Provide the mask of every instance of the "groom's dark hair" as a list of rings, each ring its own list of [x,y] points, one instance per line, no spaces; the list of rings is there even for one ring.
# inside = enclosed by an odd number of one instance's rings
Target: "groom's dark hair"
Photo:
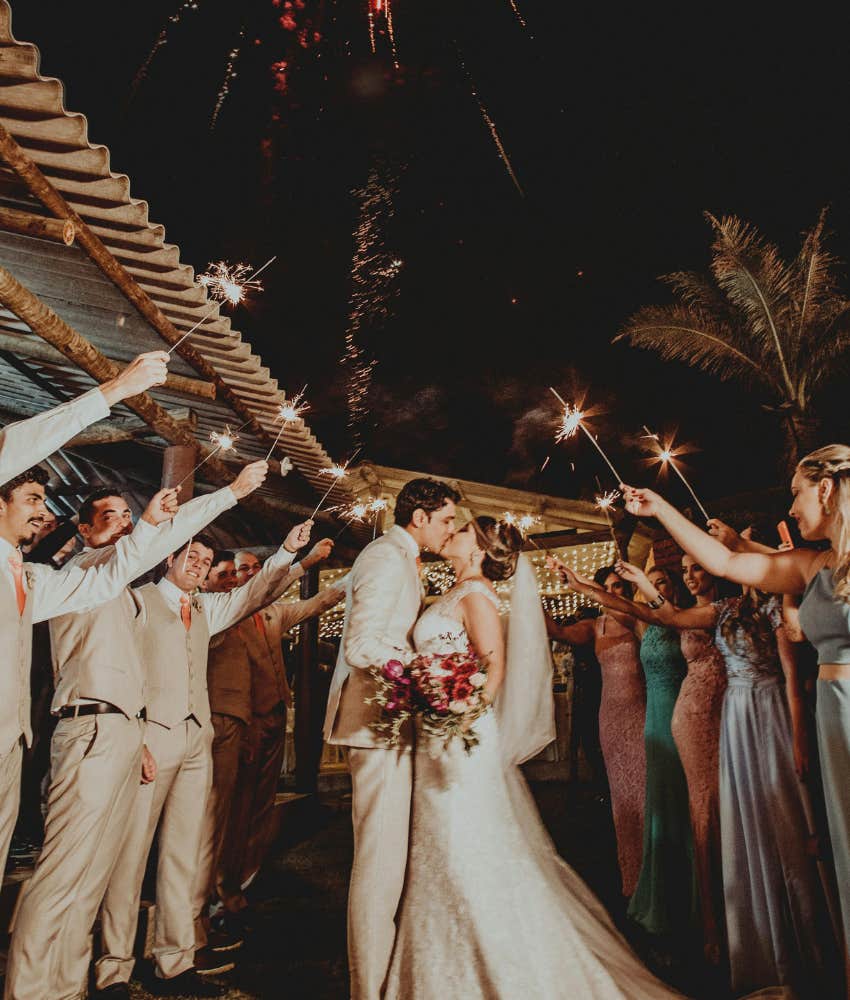
[[[401,527],[406,527],[411,523],[414,511],[419,508],[429,515],[442,508],[449,501],[456,503],[461,499],[459,493],[445,483],[427,478],[417,478],[406,483],[397,495],[394,514],[395,523]]]

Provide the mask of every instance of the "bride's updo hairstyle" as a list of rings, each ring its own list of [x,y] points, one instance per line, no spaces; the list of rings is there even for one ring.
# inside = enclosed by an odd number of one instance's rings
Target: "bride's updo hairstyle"
[[[523,536],[517,527],[504,521],[498,521],[488,516],[480,516],[472,520],[473,526],[478,543],[484,553],[481,570],[485,577],[493,581],[501,581],[510,578],[516,570],[518,558],[524,543]]]

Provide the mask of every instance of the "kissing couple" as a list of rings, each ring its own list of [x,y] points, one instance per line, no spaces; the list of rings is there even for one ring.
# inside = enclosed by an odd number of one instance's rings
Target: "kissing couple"
[[[655,1000],[677,996],[642,965],[613,925],[604,907],[554,849],[519,766],[555,739],[550,650],[533,566],[521,552],[524,538],[513,524],[481,516],[455,531],[457,492],[442,482],[417,477],[406,484],[396,498],[394,527],[363,549],[349,575],[345,622],[325,720],[325,740],[348,748],[353,797],[354,854],[348,904],[348,950],[352,1000],[622,1000]],[[483,698],[489,706],[474,724],[480,743],[469,753],[454,739],[438,753],[411,730],[397,747],[390,747],[375,731],[380,715],[372,669],[398,657],[400,652],[450,653],[468,644],[488,664]],[[419,558],[421,550],[441,554],[455,569],[456,584],[424,610]],[[507,628],[502,625],[494,580],[514,582]]]

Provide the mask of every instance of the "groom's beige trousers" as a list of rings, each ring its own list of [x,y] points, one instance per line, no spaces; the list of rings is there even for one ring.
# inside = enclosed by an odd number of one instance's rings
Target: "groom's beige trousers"
[[[407,862],[411,807],[413,754],[408,750],[348,748],[352,785],[352,816],[354,836],[354,855],[350,885],[348,912],[348,940],[351,1000],[380,1000],[382,987],[389,967],[396,931],[395,919],[403,888]]]

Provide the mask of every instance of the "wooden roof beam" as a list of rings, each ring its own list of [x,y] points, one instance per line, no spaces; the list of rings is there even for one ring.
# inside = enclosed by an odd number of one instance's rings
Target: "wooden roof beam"
[[[103,243],[44,175],[4,126],[0,123],[0,156],[23,182],[32,195],[39,199],[58,219],[71,222],[75,226],[76,241],[100,269],[117,287],[167,343],[174,345],[180,340],[181,335],[162,311],[118,262]],[[270,443],[273,439],[213,367],[186,340],[177,348],[180,355],[199,372],[214,382],[220,399],[228,404],[244,421],[254,434]]]

